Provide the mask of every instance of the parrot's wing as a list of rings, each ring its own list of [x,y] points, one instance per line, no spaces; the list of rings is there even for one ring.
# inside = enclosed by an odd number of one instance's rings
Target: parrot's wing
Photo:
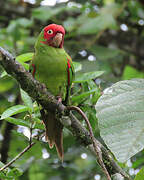
[[[64,104],[68,105],[66,104],[69,104],[69,100],[71,85],[74,78],[74,67],[72,63],[72,59],[69,57],[67,57],[67,88],[66,97],[64,103]]]
[[[67,73],[68,79],[68,83],[67,83],[69,87],[70,87],[74,78],[74,66],[73,66],[71,58],[67,58]]]

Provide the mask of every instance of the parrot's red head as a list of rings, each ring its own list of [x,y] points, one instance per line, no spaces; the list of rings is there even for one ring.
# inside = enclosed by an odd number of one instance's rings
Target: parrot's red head
[[[55,24],[51,24],[47,26],[44,29],[44,39],[46,40],[41,42],[43,43],[56,48],[62,48],[64,43],[65,28],[64,30],[63,26]]]

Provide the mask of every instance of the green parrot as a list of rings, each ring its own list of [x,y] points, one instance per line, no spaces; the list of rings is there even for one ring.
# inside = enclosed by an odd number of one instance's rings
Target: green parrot
[[[63,26],[55,24],[50,24],[43,29],[39,35],[37,40],[35,44],[35,51],[33,59],[30,68],[30,70],[34,78],[38,80],[39,82],[43,83],[50,92],[66,105],[68,105],[71,86],[74,76],[74,68],[73,66],[71,57],[66,53],[63,47],[64,41],[65,30],[64,30]],[[46,131],[46,141],[48,141],[50,149],[51,147],[52,149],[54,144],[55,145],[57,150],[57,152],[61,160],[63,161],[64,152],[63,147],[63,137],[62,133],[63,127],[61,123],[55,118],[55,114],[51,112],[47,112],[45,116],[45,120],[43,119]]]

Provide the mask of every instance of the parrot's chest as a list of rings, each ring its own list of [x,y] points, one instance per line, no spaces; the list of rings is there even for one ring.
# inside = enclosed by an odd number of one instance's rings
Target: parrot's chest
[[[57,95],[59,95],[63,97],[63,99],[65,98],[67,82],[67,63],[66,59],[65,59],[59,55],[58,55],[55,57],[54,58],[51,54],[47,55],[47,54],[45,55],[37,55],[35,58],[35,63],[36,71],[35,78],[39,81],[45,84],[49,91],[56,96]]]

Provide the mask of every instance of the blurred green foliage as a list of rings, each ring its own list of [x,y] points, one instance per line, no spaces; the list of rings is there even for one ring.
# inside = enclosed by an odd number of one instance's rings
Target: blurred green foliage
[[[143,46],[144,34],[143,28],[144,24],[144,5],[143,1],[127,0],[128,1],[116,0],[99,0],[87,1],[85,0],[69,1],[61,3],[58,1],[53,6],[41,5],[47,1],[39,0],[34,1],[14,0],[0,0],[0,46],[10,51],[23,66],[28,69],[28,62],[32,57],[34,50],[34,43],[39,33],[43,27],[51,23],[61,24],[66,28],[66,33],[64,46],[66,50],[71,56],[75,63],[76,77],[74,86],[72,90],[71,101],[73,104],[78,106],[85,112],[89,119],[96,137],[102,142],[97,124],[95,105],[103,89],[122,79],[143,78],[144,62],[143,64],[144,57]],[[98,180],[97,178],[101,177],[101,180],[105,179],[103,173],[96,162],[94,157],[85,149],[79,146],[78,142],[67,129],[64,129],[64,145],[65,155],[63,165],[59,162],[55,149],[49,149],[48,144],[43,141],[39,142],[34,146],[10,167],[0,174],[0,179],[28,179],[33,180],[37,179],[44,180]],[[0,67],[0,113],[2,116],[0,123],[0,144],[1,160],[0,167],[13,158],[25,148],[29,142],[29,128],[33,126],[33,134],[44,130],[40,117],[38,106],[24,91],[20,90],[17,82],[5,73],[2,67]],[[141,168],[143,164],[144,155],[143,151],[136,155],[129,161],[120,165],[133,177],[137,171]],[[85,123],[81,118],[81,123],[86,127]]]

